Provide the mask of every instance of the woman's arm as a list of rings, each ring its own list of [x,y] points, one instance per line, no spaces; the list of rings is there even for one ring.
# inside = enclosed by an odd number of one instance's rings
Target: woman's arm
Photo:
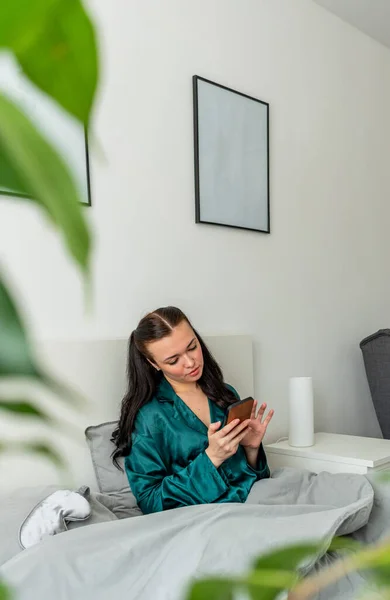
[[[248,464],[255,470],[257,469],[257,464],[259,449],[253,449],[245,447],[244,448]]]
[[[131,489],[143,513],[150,513],[187,505],[214,503],[224,494],[228,486],[222,474],[213,464],[204,451],[180,471],[173,474],[169,473],[158,451],[155,440],[148,434],[136,434],[130,454],[125,460],[125,468]]]
[[[270,471],[267,462],[267,460],[262,443],[259,448],[255,449],[244,447],[245,452],[248,464],[256,473],[257,477],[257,480],[264,479],[270,477]]]

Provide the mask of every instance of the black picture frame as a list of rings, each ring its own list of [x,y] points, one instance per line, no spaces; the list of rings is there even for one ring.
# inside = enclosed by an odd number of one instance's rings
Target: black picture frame
[[[80,203],[84,206],[92,207],[91,177],[90,168],[89,143],[88,136],[88,131],[86,127],[84,128],[85,144],[85,149],[86,167],[87,189],[87,195],[88,203]]]
[[[86,170],[87,192],[87,202],[80,202],[81,205],[87,207],[91,207],[92,205],[91,180],[90,169],[89,144],[88,139],[88,132],[86,126],[84,129],[85,148]],[[4,190],[0,189],[0,196],[24,198],[30,198],[30,196],[21,192]]]
[[[266,102],[200,76],[196,75],[192,76],[193,92],[193,112],[194,158],[195,196],[195,223],[202,224],[215,225],[269,234],[271,233],[270,196],[270,161],[269,142],[270,138],[269,129],[269,103]],[[263,201],[260,197],[258,202],[262,202],[264,211],[266,209],[265,227],[256,227],[240,224],[224,222],[220,222],[216,219],[209,220],[202,215],[202,184],[200,148],[201,144],[200,135],[200,113],[202,109],[200,105],[199,92],[199,84],[202,82],[254,102],[263,107],[265,118],[266,130],[263,142],[264,142],[266,149],[264,153],[265,160],[264,171],[264,175],[266,179],[266,186]]]

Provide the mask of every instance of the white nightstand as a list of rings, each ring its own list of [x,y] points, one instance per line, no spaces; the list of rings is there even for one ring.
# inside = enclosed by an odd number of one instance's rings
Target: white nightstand
[[[305,448],[289,446],[288,440],[266,445],[265,449],[269,465],[271,470],[278,467],[292,467],[311,470],[315,472],[326,471],[334,473],[345,472],[359,473],[363,474],[385,470],[390,470],[390,440],[352,436],[348,435],[325,433],[316,433],[315,438],[315,445]]]

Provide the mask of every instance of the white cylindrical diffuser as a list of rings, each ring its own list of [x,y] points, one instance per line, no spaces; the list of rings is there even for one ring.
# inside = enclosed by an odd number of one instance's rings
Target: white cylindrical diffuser
[[[312,377],[291,377],[289,384],[289,445],[296,447],[307,447],[314,445],[314,413],[313,390]]]

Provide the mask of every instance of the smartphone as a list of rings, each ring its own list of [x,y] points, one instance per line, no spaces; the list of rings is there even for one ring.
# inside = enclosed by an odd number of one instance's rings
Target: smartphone
[[[254,400],[251,396],[232,404],[227,408],[227,412],[223,426],[228,424],[235,419],[240,419],[240,422],[250,418],[254,402]]]

